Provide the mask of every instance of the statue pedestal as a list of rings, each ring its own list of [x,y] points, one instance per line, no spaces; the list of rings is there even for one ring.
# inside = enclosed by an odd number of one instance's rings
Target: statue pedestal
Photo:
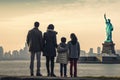
[[[110,55],[113,54],[115,54],[115,47],[114,49],[115,44],[112,42],[105,42],[101,45],[103,45],[102,52],[102,53],[106,53]]]

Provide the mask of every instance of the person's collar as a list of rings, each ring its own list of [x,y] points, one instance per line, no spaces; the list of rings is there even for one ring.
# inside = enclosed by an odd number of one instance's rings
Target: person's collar
[[[47,31],[54,31],[51,29],[47,29]]]
[[[38,29],[38,27],[34,27],[34,29]]]

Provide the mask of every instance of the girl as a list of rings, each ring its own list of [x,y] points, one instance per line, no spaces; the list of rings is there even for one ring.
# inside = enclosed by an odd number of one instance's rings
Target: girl
[[[76,36],[73,32],[70,36],[71,40],[71,41],[68,42],[69,53],[70,67],[70,76],[73,77],[73,66],[74,68],[74,77],[77,77],[77,62],[79,58],[80,54],[80,46]]]

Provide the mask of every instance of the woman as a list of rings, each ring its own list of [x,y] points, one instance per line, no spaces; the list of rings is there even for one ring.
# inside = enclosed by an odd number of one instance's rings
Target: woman
[[[56,75],[54,74],[54,59],[56,55],[56,48],[57,48],[57,40],[56,40],[56,34],[58,33],[56,31],[54,31],[54,25],[53,24],[49,24],[48,28],[47,28],[47,31],[44,33],[43,42],[45,44],[43,46],[44,46],[44,53],[43,56],[46,56],[46,68],[47,68],[47,73],[49,74],[47,76],[52,76],[52,77],[56,77]],[[50,64],[49,64],[51,60],[51,67],[50,67]],[[51,68],[51,70],[50,69]],[[50,72],[51,71],[51,72]]]

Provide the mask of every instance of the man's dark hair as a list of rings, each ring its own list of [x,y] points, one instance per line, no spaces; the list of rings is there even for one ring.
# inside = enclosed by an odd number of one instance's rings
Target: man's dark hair
[[[39,27],[39,22],[35,22],[34,25],[35,27]]]
[[[62,37],[61,40],[61,42],[65,43],[66,42],[66,38],[64,37]]]

